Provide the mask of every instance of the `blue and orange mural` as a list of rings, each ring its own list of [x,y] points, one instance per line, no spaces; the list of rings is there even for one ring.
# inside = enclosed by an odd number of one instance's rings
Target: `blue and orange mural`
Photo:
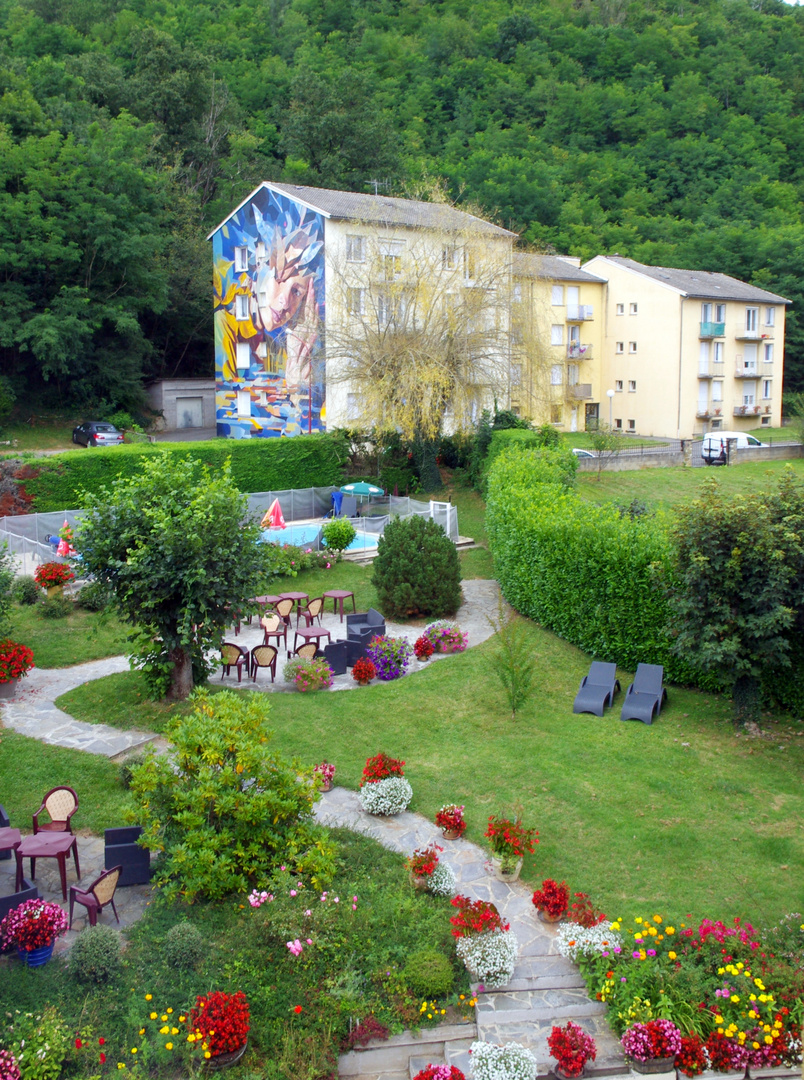
[[[218,435],[239,438],[289,436],[325,430],[325,366],[323,336],[325,310],[324,279],[324,218],[277,192],[262,187],[213,235],[213,255],[217,430]]]

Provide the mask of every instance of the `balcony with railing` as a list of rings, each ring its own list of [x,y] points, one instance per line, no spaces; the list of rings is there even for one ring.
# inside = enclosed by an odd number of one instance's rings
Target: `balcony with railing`
[[[761,414],[763,410],[763,407],[759,405],[738,405],[734,407],[733,414],[735,417],[742,416],[756,416]]]
[[[757,328],[753,329],[741,328],[735,335],[735,339],[742,341],[761,341],[763,337],[764,332]]]
[[[591,399],[592,395],[592,384],[587,384],[577,383],[568,387],[570,398],[577,400],[584,400]]]
[[[590,344],[585,344],[575,341],[570,341],[567,345],[567,349],[566,354],[568,359],[573,360],[587,360],[592,358],[593,352],[593,346]]]
[[[704,406],[699,406],[696,411],[696,418],[701,419],[708,420],[711,416],[711,412],[709,408]]]
[[[701,360],[698,366],[698,379],[712,379],[715,374],[722,374],[722,364],[720,365],[721,371],[717,372],[713,363]]]
[[[756,379],[759,373],[756,364],[746,364],[744,363],[737,366],[734,377],[738,379]]]
[[[702,321],[700,324],[699,338],[703,339],[708,339],[725,336],[725,322]]]
[[[593,305],[567,305],[566,318],[567,322],[579,322],[588,321],[593,319]]]

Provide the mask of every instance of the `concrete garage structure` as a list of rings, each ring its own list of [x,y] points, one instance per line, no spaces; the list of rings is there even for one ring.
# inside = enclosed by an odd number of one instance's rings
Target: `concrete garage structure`
[[[162,414],[163,423],[155,425],[165,431],[201,428],[215,428],[215,378],[179,378],[158,380],[148,385],[147,394],[149,405],[154,411]]]

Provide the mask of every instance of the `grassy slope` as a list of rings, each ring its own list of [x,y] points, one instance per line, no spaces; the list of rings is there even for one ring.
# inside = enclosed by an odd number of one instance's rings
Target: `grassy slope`
[[[77,607],[65,619],[51,619],[42,617],[39,605],[14,605],[11,617],[11,636],[33,649],[36,665],[43,668],[59,668],[122,654],[126,650],[128,630],[114,615],[93,613]]]

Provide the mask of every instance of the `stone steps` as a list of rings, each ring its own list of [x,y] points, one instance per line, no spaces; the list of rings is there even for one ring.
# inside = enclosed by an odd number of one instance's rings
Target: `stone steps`
[[[444,1063],[447,1046],[454,1044],[467,1049],[477,1037],[477,1029],[475,1024],[442,1025],[433,1029],[424,1029],[417,1034],[407,1031],[383,1041],[373,1040],[366,1048],[358,1048],[339,1057],[339,1077],[359,1077],[363,1080],[385,1073],[402,1073],[407,1077],[410,1067],[411,1058],[419,1059],[426,1058],[421,1068],[430,1063]]]

